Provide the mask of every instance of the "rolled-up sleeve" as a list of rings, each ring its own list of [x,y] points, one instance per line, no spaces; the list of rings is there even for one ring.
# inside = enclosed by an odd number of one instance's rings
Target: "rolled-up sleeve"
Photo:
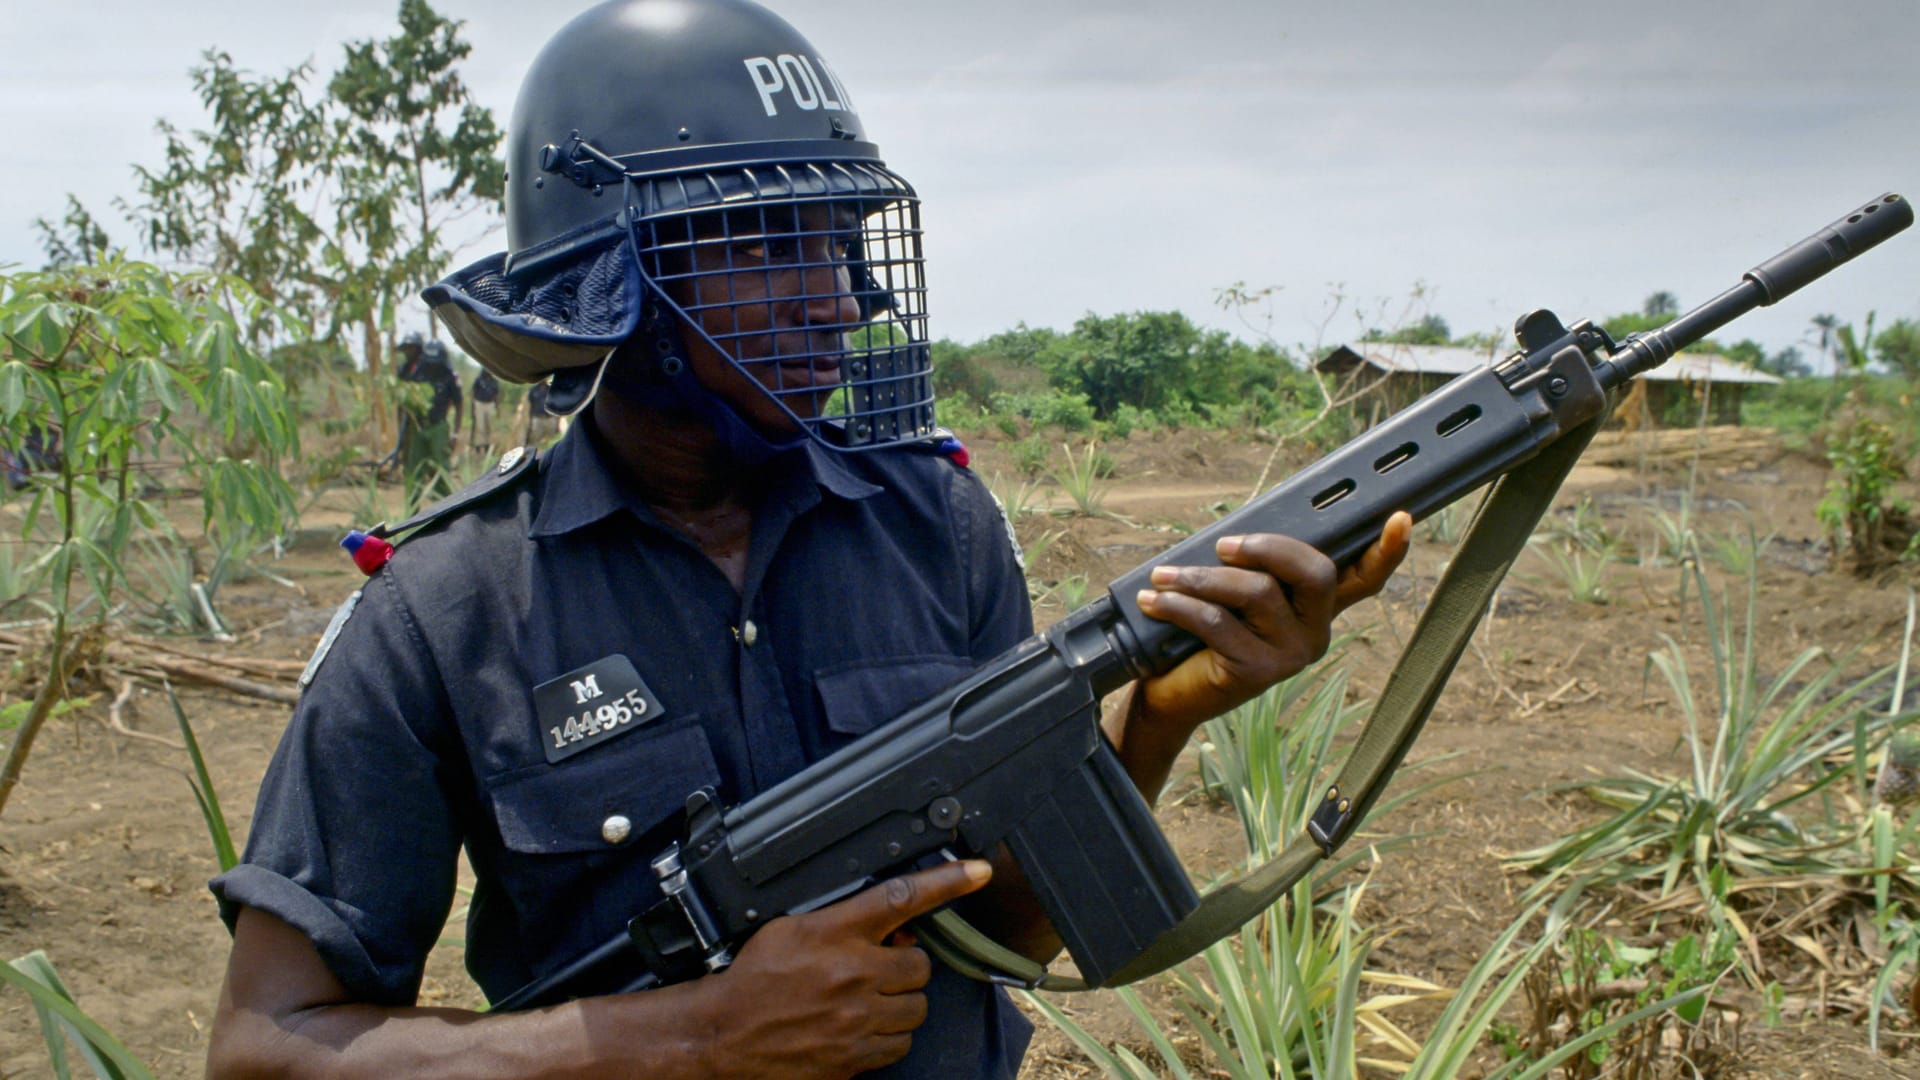
[[[443,927],[454,893],[465,771],[447,729],[449,711],[441,675],[399,595],[390,566],[373,576],[312,674],[263,781],[241,863],[209,884],[231,930],[243,905],[271,914],[307,934],[332,972],[359,1000],[386,1005],[411,1004],[417,995],[426,956]]]

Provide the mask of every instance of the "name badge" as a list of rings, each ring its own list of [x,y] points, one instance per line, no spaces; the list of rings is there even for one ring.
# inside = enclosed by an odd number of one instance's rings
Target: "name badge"
[[[655,720],[664,710],[625,655],[612,655],[533,687],[535,709],[546,759],[553,764]]]

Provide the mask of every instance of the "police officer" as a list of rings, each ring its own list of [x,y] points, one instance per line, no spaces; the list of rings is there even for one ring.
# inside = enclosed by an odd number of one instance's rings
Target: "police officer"
[[[522,445],[531,446],[545,445],[561,428],[558,421],[566,417],[557,417],[548,410],[548,385],[544,381],[532,385],[516,410],[514,424],[521,433]]]
[[[500,392],[497,378],[483,367],[475,376],[470,388],[471,413],[468,427],[472,446],[483,451],[491,449],[495,415]]]
[[[548,380],[551,407],[580,417],[549,454],[509,453],[497,471],[421,521],[349,601],[316,648],[292,722],[262,785],[244,861],[212,884],[235,939],[210,1053],[209,1075],[533,1075],[1013,1077],[1031,1030],[1001,991],[937,965],[900,930],[913,917],[965,897],[970,918],[1031,956],[1051,956],[1058,943],[1012,875],[975,859],[914,871],[809,913],[770,920],[718,974],[630,994],[631,971],[588,971],[569,1004],[503,1015],[416,1007],[423,965],[450,909],[461,847],[477,876],[466,929],[468,970],[493,1001],[604,943],[661,894],[647,859],[679,834],[685,795],[705,786],[737,804],[839,748],[1032,633],[1024,582],[995,503],[934,427],[917,197],[869,143],[840,77],[794,28],[748,0],[613,0],[574,19],[537,56],[517,101],[506,150],[508,249],[427,291],[460,345],[503,380]],[[1344,576],[1306,545],[1269,535],[1222,542],[1222,567],[1157,573],[1142,609],[1197,634],[1208,647],[1167,674],[1129,687],[1107,731],[1131,777],[1151,799],[1193,729],[1320,655],[1335,611],[1379,589],[1405,550],[1403,518]]]
[[[450,493],[451,456],[462,410],[462,392],[445,344],[437,340],[424,341],[419,333],[410,333],[397,349],[403,360],[397,374],[399,381],[426,385],[430,389],[425,402],[403,404],[400,409],[398,441],[393,454],[401,466],[410,504],[418,503],[420,495],[436,497]]]

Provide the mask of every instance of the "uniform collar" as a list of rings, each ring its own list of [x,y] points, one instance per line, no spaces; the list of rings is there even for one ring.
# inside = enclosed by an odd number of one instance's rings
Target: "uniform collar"
[[[654,520],[641,498],[626,487],[612,469],[610,460],[587,419],[574,423],[548,456],[541,503],[529,533],[533,537],[557,536],[580,529],[626,508],[647,520]],[[769,462],[766,467],[773,479],[767,500],[784,499],[797,509],[818,503],[822,492],[850,501],[862,500],[884,489],[855,475],[840,455],[809,442]]]

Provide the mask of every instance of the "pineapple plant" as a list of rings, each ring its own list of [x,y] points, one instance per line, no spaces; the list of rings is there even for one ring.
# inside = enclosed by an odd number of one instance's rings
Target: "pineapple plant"
[[[1889,804],[1898,804],[1920,796],[1920,731],[1901,731],[1894,735],[1889,743],[1874,784],[1874,794],[1877,801]]]

